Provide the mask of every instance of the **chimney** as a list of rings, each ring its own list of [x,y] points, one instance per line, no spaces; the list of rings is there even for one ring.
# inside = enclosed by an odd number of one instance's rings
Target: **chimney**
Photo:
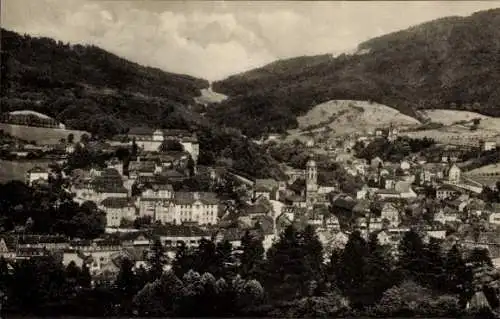
[[[199,200],[199,193],[198,192],[194,192],[193,195],[194,200]]]

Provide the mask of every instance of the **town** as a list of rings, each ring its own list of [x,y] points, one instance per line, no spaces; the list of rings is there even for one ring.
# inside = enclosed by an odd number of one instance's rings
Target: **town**
[[[432,139],[414,140],[391,126],[363,135],[359,134],[322,142],[311,139],[304,143],[295,140],[292,147],[307,153],[302,159],[305,164],[294,167],[282,162],[286,178],[281,180],[253,178],[224,165],[210,167],[199,165],[200,147],[196,134],[185,130],[167,130],[139,127],[107,140],[95,140],[85,133],[78,138],[72,135],[51,145],[39,145],[19,141],[3,132],[2,157],[10,161],[22,161],[28,158],[46,165],[35,165],[25,172],[23,184],[34,191],[59,185],[62,192],[78,205],[91,205],[102,214],[94,222],[95,232],[57,234],[37,233],[38,219],[30,217],[25,224],[3,232],[0,239],[0,254],[8,263],[57,255],[64,267],[71,265],[88,268],[94,286],[114,282],[119,275],[123,259],[131,260],[134,271],[147,269],[149,257],[157,240],[164,248],[169,260],[162,265],[165,271],[170,270],[179,248],[195,249],[205,241],[230,244],[233,256],[237,261],[244,236],[250,232],[262,242],[264,251],[268,251],[290,225],[300,230],[311,226],[324,248],[324,261],[328,261],[334,251],[345,248],[352,233],[357,231],[367,240],[374,234],[379,243],[396,255],[404,234],[417,227],[423,235],[423,242],[436,241],[449,248],[458,245],[465,249],[486,248],[495,267],[500,267],[500,203],[495,173],[486,183],[477,182],[460,168],[462,155],[471,153],[471,146],[456,147],[440,144],[441,153],[426,154],[425,149],[437,146]],[[383,160],[377,155],[369,159],[357,157],[373,143],[409,142],[420,144],[418,152],[406,151],[399,161]],[[3,122],[28,123],[34,126],[45,126],[46,116],[31,111],[13,113]],[[497,144],[479,140],[472,152],[491,152],[496,150]],[[279,148],[276,136],[259,143]],[[7,190],[14,181],[4,184],[3,196],[15,190]],[[13,222],[4,217],[4,230]],[[50,123],[51,127],[61,128],[64,124]],[[332,179],[332,171],[342,173]],[[2,209],[10,210],[7,203]]]
[[[0,68],[0,317],[128,317],[394,318],[415,317],[440,318],[500,318],[500,111],[498,107],[500,10],[495,2],[463,4],[424,2],[411,6],[399,3],[301,2],[230,2],[110,1],[2,0]]]

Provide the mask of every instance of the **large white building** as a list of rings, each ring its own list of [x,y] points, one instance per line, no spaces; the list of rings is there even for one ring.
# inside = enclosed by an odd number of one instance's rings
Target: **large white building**
[[[201,225],[215,225],[218,220],[218,206],[219,202],[215,193],[201,192],[174,192],[170,185],[159,185],[156,189],[148,188],[138,198],[136,204],[139,211],[139,216],[149,216],[155,221],[160,221],[164,224],[172,224],[179,225],[185,223],[191,223]]]
[[[176,140],[184,147],[184,151],[188,152],[196,163],[199,156],[199,144],[196,135],[187,131],[181,130],[159,130],[161,129],[154,130],[146,128],[132,128],[128,134],[129,140],[135,140],[136,145],[141,149],[148,152],[154,152],[158,151],[160,147],[165,140]]]

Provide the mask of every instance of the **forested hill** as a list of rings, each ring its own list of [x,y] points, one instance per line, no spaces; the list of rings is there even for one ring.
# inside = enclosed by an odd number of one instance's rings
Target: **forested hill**
[[[305,113],[314,105],[333,99],[368,100],[391,106],[408,115],[415,116],[417,109],[452,108],[472,110],[487,115],[500,116],[500,25],[500,8],[476,13],[467,17],[453,17],[436,20],[370,40],[359,45],[357,53],[337,56],[325,55],[290,59],[275,62],[261,68],[230,77],[214,84],[214,90],[232,97],[212,110],[211,115],[218,123],[240,127],[249,135],[257,135],[268,130],[281,131],[296,125],[296,116]]]
[[[183,108],[195,103],[193,98],[200,95],[200,89],[209,87],[208,81],[184,75],[170,73],[157,69],[143,66],[126,60],[95,46],[70,45],[47,38],[36,38],[1,29],[1,60],[2,68],[1,97],[1,112],[24,109],[31,109],[48,115],[67,124],[71,128],[82,129],[96,133],[111,134],[119,130],[135,125],[176,126],[184,119]]]

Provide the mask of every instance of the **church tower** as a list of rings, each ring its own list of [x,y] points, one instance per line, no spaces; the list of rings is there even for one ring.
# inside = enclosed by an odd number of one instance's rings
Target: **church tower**
[[[306,192],[307,194],[316,192],[318,188],[317,181],[318,176],[317,173],[317,167],[316,162],[312,159],[311,159],[307,162],[306,167]]]

